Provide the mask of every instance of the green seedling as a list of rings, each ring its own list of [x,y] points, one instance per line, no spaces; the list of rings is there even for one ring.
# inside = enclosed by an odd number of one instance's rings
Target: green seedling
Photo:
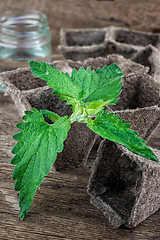
[[[44,62],[30,61],[29,63],[33,75],[45,80],[50,87],[54,89],[53,94],[59,95],[61,99],[66,100],[66,105],[72,105],[73,112],[70,117],[66,116],[62,117],[50,111],[46,110],[39,111],[33,107],[33,111],[26,111],[24,116],[21,118],[25,121],[17,124],[17,128],[22,130],[12,137],[18,141],[11,152],[15,155],[11,161],[11,163],[15,165],[13,173],[13,178],[15,181],[15,190],[20,192],[19,196],[20,216],[21,220],[25,217],[29,210],[33,201],[37,188],[42,182],[44,178],[49,172],[53,163],[56,161],[57,153],[60,153],[63,149],[63,144],[66,138],[72,123],[76,121],[81,123],[85,123],[92,131],[98,134],[102,137],[123,145],[135,153],[152,160],[158,162],[157,158],[148,146],[146,146],[146,141],[142,139],[138,136],[138,133],[130,129],[130,125],[124,120],[119,118],[119,116],[104,110],[106,105],[115,105],[121,92],[123,74],[120,68],[115,64],[108,66],[104,66],[102,69],[98,68],[93,72],[89,66],[86,71],[82,66],[79,70],[73,69],[71,76],[67,73],[59,72],[56,67],[52,67],[48,64]],[[45,121],[43,117],[47,117],[52,123],[50,124]]]

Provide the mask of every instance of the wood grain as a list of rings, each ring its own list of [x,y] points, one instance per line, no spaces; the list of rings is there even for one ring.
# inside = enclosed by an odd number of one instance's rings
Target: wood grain
[[[38,189],[29,213],[26,218],[22,221],[19,218],[18,194],[14,190],[14,182],[11,178],[13,169],[13,166],[9,163],[12,157],[11,150],[15,142],[11,136],[17,132],[17,130],[14,124],[20,121],[16,107],[9,96],[4,97],[1,92],[0,97],[0,181],[0,239],[39,239],[55,239],[78,240],[82,239],[89,240],[139,240],[160,240],[160,211],[155,213],[134,229],[130,229],[120,228],[116,230],[111,228],[106,218],[90,203],[90,199],[86,191],[88,181],[96,154],[96,151],[92,151],[89,162],[85,167],[62,173],[51,171]],[[150,141],[150,145],[154,144],[154,142],[159,142],[160,131],[158,130]]]

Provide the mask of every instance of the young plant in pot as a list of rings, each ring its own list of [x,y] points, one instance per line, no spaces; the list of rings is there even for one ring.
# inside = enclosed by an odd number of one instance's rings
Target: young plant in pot
[[[102,69],[98,68],[93,72],[89,66],[86,71],[82,66],[79,70],[73,69],[71,76],[67,73],[59,72],[56,67],[52,67],[48,64],[44,62],[30,61],[29,63],[33,75],[45,80],[50,87],[54,89],[53,94],[59,95],[60,99],[67,100],[66,105],[72,105],[73,112],[70,117],[67,116],[61,117],[53,112],[46,110],[42,110],[38,111],[35,107],[32,111],[26,111],[24,116],[22,118],[25,122],[18,123],[17,126],[21,131],[14,136],[14,139],[18,141],[11,152],[15,155],[11,161],[11,163],[15,165],[13,173],[13,178],[15,181],[15,190],[20,192],[19,196],[20,218],[23,219],[29,211],[38,186],[41,184],[44,178],[49,172],[53,163],[56,161],[57,154],[63,150],[63,143],[67,137],[67,134],[72,124],[77,121],[77,122],[86,124],[91,130],[102,137],[123,145],[135,153],[152,160],[158,162],[158,159],[152,151],[146,144],[146,141],[142,139],[138,136],[138,133],[130,129],[131,124],[126,123],[126,121],[111,113],[103,109],[108,105],[115,105],[121,92],[122,82],[121,81],[123,74],[120,68],[114,63],[109,66],[104,66]],[[46,118],[50,119],[50,123],[45,122]]]

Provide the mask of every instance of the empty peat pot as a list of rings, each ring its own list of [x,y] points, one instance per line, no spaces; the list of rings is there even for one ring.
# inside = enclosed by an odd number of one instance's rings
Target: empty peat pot
[[[121,145],[107,140],[103,140],[100,145],[95,163],[93,172],[89,181],[88,192],[91,198],[91,203],[101,210],[115,229],[122,225],[131,228],[135,227],[137,225],[160,208],[160,164],[133,153]],[[152,149],[159,159],[160,161],[160,151]]]
[[[106,31],[107,33],[107,28],[102,28],[98,29],[94,28],[96,29],[61,29],[60,34],[60,44],[58,47],[58,49],[66,59],[70,59],[74,61],[78,61],[78,60],[82,61],[88,58],[95,58],[101,56],[105,56],[110,53],[108,51],[108,46],[106,42],[105,41]]]
[[[129,58],[132,59],[137,52],[141,50],[150,44],[151,45],[159,49],[160,49],[160,34],[157,33],[157,34],[146,32],[128,29],[129,28],[115,27],[109,27],[107,33],[106,31],[106,36],[105,40],[108,42],[110,51],[110,54],[119,54],[125,57],[125,58]]]
[[[160,60],[160,34],[158,33],[152,33],[140,31],[133,30],[125,28],[114,27],[110,27],[106,33],[106,40],[108,44],[110,50],[110,54],[119,54],[136,62],[149,67],[149,71],[148,73],[158,81],[160,82],[160,76],[159,78],[160,72],[159,68]]]
[[[108,38],[111,39],[112,39],[118,43],[130,45],[139,46],[137,47],[144,46],[144,47],[150,44],[154,46],[159,48],[160,34],[158,33],[151,33],[142,31],[134,30],[128,28],[116,27],[110,27],[107,33],[108,33]]]
[[[147,45],[145,48],[137,52],[132,59],[132,60],[145,66],[148,66],[149,68],[149,75],[151,75],[156,80],[160,83],[160,67],[159,69],[160,63],[160,50],[155,47],[151,45]]]

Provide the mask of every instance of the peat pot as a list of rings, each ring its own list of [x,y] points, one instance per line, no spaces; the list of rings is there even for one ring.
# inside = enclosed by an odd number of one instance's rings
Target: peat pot
[[[160,74],[159,70],[160,58],[160,34],[156,33],[151,33],[140,31],[132,30],[127,28],[119,27],[114,27],[110,27],[104,28],[76,29],[61,29],[60,36],[60,44],[58,47],[59,50],[66,59],[70,59],[76,61],[78,60],[83,61],[88,58],[105,57],[110,54],[116,54],[121,55],[128,59],[130,59],[143,65],[148,66],[150,70],[149,73],[153,77],[160,82]]]
[[[122,55],[127,58],[133,58],[136,53],[144,48],[148,45],[151,45],[157,48],[158,49],[160,49],[160,34],[158,34],[134,30],[126,28],[116,27],[109,27],[107,32],[106,35],[106,40],[109,44],[110,42],[110,49],[111,53],[114,53]]]
[[[78,60],[82,61],[88,58],[95,58],[101,56],[106,56],[109,52],[108,46],[106,41],[105,40],[106,32],[109,30],[106,28],[95,29],[97,28],[93,29],[61,29],[60,34],[60,44],[58,47],[58,49],[66,59],[70,59],[74,61]]]
[[[95,163],[95,166],[91,177],[89,181],[88,192],[91,197],[91,203],[101,210],[104,215],[109,221],[114,228],[118,228],[119,226],[124,225],[129,228],[133,228],[152,214],[157,211],[160,207],[160,164],[144,158],[130,151],[121,145],[107,140],[103,140],[100,145]],[[160,161],[160,151],[156,149],[152,149],[158,158]]]
[[[148,66],[149,68],[149,75],[151,76],[160,83],[160,67],[159,69],[160,63],[160,53],[159,49],[151,45],[147,45],[147,46],[136,53],[132,59],[132,60],[145,66]]]

